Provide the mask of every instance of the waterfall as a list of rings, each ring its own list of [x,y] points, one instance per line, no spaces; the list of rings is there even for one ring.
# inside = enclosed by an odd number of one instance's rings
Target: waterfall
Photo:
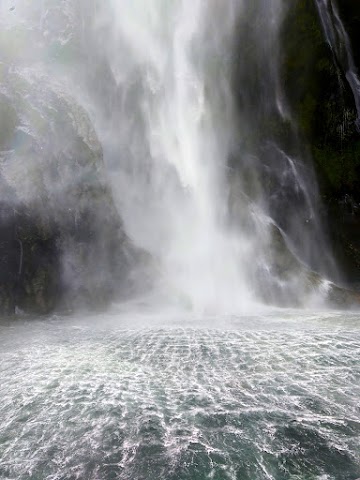
[[[281,56],[280,31],[286,8],[281,0],[257,1],[249,5],[239,0],[224,2],[198,0],[194,2],[125,1],[120,4],[114,0],[110,5],[97,12],[96,35],[105,51],[106,61],[118,92],[112,97],[111,122],[104,116],[103,143],[109,168],[112,172],[113,189],[130,236],[159,260],[163,287],[198,311],[247,311],[263,300],[272,303],[305,303],[309,292],[305,264],[326,276],[331,275],[335,268],[319,222],[317,188],[311,165],[297,137],[296,126],[286,102],[281,80]],[[274,124],[286,129],[285,142],[278,139],[267,128],[266,124]]]
[[[316,3],[326,39],[333,53],[336,62],[344,72],[349,85],[352,91],[354,98],[357,114],[357,128],[360,129],[360,81],[351,46],[351,42],[344,25],[340,17],[337,5],[335,0],[317,0]]]
[[[234,134],[234,108],[230,84],[231,76],[231,43],[236,20],[242,9],[241,2],[230,1],[220,6],[218,2],[198,0],[191,2],[141,1],[111,2],[111,10],[103,11],[97,21],[100,30],[106,25],[109,64],[121,95],[120,109],[111,129],[111,136],[120,136],[122,145],[126,145],[124,152],[120,152],[116,144],[113,164],[119,173],[113,183],[127,228],[133,239],[160,260],[163,284],[177,297],[198,311],[218,309],[228,311],[247,309],[254,296],[248,280],[248,273],[245,259],[254,255],[251,239],[246,231],[234,233],[228,223],[227,163]]]
[[[326,283],[310,284],[308,272],[314,270],[329,278],[335,269],[319,219],[317,187],[310,160],[298,140],[296,123],[287,104],[281,79],[281,54],[280,31],[287,8],[282,0],[259,0],[249,3],[242,0],[173,0],[65,1],[61,7],[53,0],[40,1],[35,12],[31,2],[19,0],[14,11],[10,11],[11,1],[7,0],[3,12],[9,24],[26,25],[34,47],[22,61],[56,78],[89,112],[101,142],[112,192],[127,233],[133,242],[150,253],[156,265],[156,289],[162,297],[189,307],[198,312],[247,312],[262,303],[303,305],[319,294]],[[273,133],[274,128],[286,132],[281,139]]]

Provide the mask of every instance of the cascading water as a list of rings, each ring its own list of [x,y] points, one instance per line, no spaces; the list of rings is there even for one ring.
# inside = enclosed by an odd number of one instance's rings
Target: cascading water
[[[0,317],[0,478],[11,480],[114,480],[295,480],[353,480],[360,477],[360,365],[359,313],[352,312],[263,308],[263,303],[308,306],[329,285],[321,278],[334,277],[336,273],[319,217],[319,201],[311,161],[300,141],[281,79],[281,28],[288,1],[273,0],[0,0],[0,210],[15,218],[18,205],[29,204],[19,223],[0,241],[0,306],[4,301],[4,244],[22,232],[23,243],[15,241],[15,287],[20,275],[33,273],[24,286],[33,291],[38,302],[44,302],[42,283],[52,281],[42,262],[65,244],[65,270],[73,273],[69,286],[74,290],[88,288],[96,308],[98,285],[121,282],[124,270],[112,269],[120,250],[136,284],[139,272],[130,268],[137,259],[149,264],[152,292],[99,312],[23,318]],[[65,242],[48,241],[54,215],[55,229],[66,232]],[[31,215],[37,207],[42,215],[31,225]],[[106,263],[100,254],[111,251]],[[99,249],[86,249],[94,241]]]
[[[354,59],[350,39],[339,14],[337,5],[335,0],[316,0],[317,7],[324,31],[326,39],[333,53],[336,62],[345,73],[348,82],[353,94],[357,112],[357,128],[360,129],[360,81],[358,75],[358,71]]]
[[[285,238],[282,256],[296,255],[311,267],[330,276],[335,270],[318,222],[316,188],[310,168],[303,165],[301,149],[291,157],[277,140],[261,131],[263,118],[276,118],[278,122],[292,122],[280,82],[279,32],[286,8],[281,0],[255,2],[251,7],[240,1],[219,2],[199,0],[190,4],[186,2],[115,2],[97,12],[96,31],[109,66],[113,80],[117,86],[117,111],[101,126],[105,157],[113,174],[113,189],[130,236],[160,260],[164,287],[197,310],[238,311],[250,310],[259,299],[277,303],[280,297],[299,303],[306,302],[306,279],[301,266],[294,261],[283,279],[279,273],[279,236]],[[275,188],[271,191],[265,190],[269,175]],[[292,126],[289,134],[296,145],[296,127]],[[251,48],[252,58],[245,52]],[[249,32],[248,21],[254,26]]]
[[[51,78],[67,77],[62,84],[89,112],[101,141],[114,196],[126,230],[133,242],[148,251],[156,261],[159,274],[155,290],[199,312],[230,312],[249,311],[264,301],[274,304],[304,304],[321,294],[321,281],[312,286],[307,273],[309,268],[333,279],[335,270],[318,218],[317,190],[311,167],[305,165],[303,149],[299,144],[281,83],[280,64],[280,31],[286,7],[281,0],[258,0],[250,5],[240,0],[230,0],[220,5],[216,0],[177,1],[173,2],[132,0],[101,2],[64,2],[63,7],[50,0],[38,4],[36,9],[26,0],[17,3],[15,13],[9,9],[11,2],[7,0],[4,13],[9,25],[24,28],[36,47],[23,58],[15,58],[18,65],[28,66]],[[281,142],[264,126],[272,122],[288,128],[286,142]]]
[[[118,128],[120,137],[132,130],[131,137],[127,137],[127,153],[119,158],[120,175],[114,183],[114,191],[118,194],[126,224],[132,237],[145,248],[160,259],[164,283],[198,310],[216,307],[226,311],[247,308],[252,299],[245,269],[238,264],[240,259],[252,254],[245,232],[238,238],[227,227],[226,166],[233,129],[232,100],[229,83],[229,58],[222,54],[228,49],[239,5],[231,1],[221,7],[214,2],[199,2],[175,2],[171,4],[157,1],[112,3],[110,29],[111,39],[105,43],[112,49],[108,52],[109,63],[123,98],[119,121],[112,129],[112,136]],[[134,80],[140,83],[136,96],[129,91]],[[129,102],[131,106],[130,118],[125,118],[125,106]],[[124,188],[131,193],[129,199],[123,198]],[[153,232],[149,237],[143,225]],[[130,173],[123,170],[124,164],[128,166]],[[212,24],[216,20],[220,28]]]

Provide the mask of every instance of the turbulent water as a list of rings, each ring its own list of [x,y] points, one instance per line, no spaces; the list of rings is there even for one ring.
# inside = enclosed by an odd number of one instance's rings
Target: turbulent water
[[[56,145],[56,159],[65,159],[61,181],[46,177],[49,192],[61,191],[61,182],[71,184],[79,159],[67,143],[66,121],[74,127],[74,138],[95,146],[96,160],[103,155],[115,202],[130,241],[150,253],[156,276],[152,302],[157,298],[158,308],[145,309],[146,303],[119,307],[113,313],[91,317],[3,320],[0,325],[0,478],[6,480],[228,480],[264,479],[353,480],[360,476],[360,316],[352,314],[281,310],[264,311],[261,303],[319,304],[330,283],[308,271],[315,270],[325,278],[336,279],[336,271],[318,214],[319,202],[311,161],[304,152],[281,83],[281,27],[287,3],[279,0],[178,0],[128,0],[101,2],[93,0],[0,0],[0,93],[13,102],[20,121],[20,139],[30,135],[38,149],[31,156],[20,141],[10,152],[1,152],[1,172],[29,203],[40,194],[31,173],[42,172]],[[267,126],[286,127],[286,142],[278,140]],[[94,272],[99,258],[93,258],[94,286],[100,280]],[[84,172],[88,179],[100,165]],[[60,122],[55,119],[65,102]]]
[[[101,317],[57,319],[3,323],[0,328],[2,343],[0,358],[0,478],[22,480],[84,480],[121,479],[128,480],[283,479],[354,480],[360,476],[360,316],[353,314],[276,312],[250,317],[199,318],[171,313],[130,313],[125,311]]]

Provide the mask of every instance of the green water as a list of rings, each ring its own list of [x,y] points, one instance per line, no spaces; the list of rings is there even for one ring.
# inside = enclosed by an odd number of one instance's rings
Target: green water
[[[360,316],[355,314],[303,314],[279,311],[265,316],[214,318],[193,318],[188,316],[120,313],[88,318],[51,318],[40,320],[3,321],[0,327],[0,479],[36,480],[115,479],[127,480],[284,479],[355,479],[360,476]]]

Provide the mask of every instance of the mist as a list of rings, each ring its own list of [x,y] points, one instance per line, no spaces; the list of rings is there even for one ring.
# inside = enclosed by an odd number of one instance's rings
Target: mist
[[[90,304],[91,308],[146,295],[197,313],[231,313],[256,311],[267,306],[325,306],[335,284],[344,282],[329,241],[310,153],[302,140],[282,80],[282,33],[288,7],[280,0],[246,2],[230,0],[220,6],[214,1],[176,2],[148,1],[74,2],[45,0],[37,3],[7,0],[1,4],[1,105],[3,128],[1,175],[4,186],[3,204],[31,220],[26,230],[16,215],[7,230],[16,228],[11,241],[14,258],[21,253],[26,268],[12,267],[23,272],[14,279],[16,294],[11,303],[21,309],[32,303],[46,311],[56,307],[71,309]],[[45,241],[49,259],[39,268],[30,251],[42,248]],[[25,292],[37,281],[40,285],[29,300]],[[47,294],[45,278],[51,278],[53,294]]]

